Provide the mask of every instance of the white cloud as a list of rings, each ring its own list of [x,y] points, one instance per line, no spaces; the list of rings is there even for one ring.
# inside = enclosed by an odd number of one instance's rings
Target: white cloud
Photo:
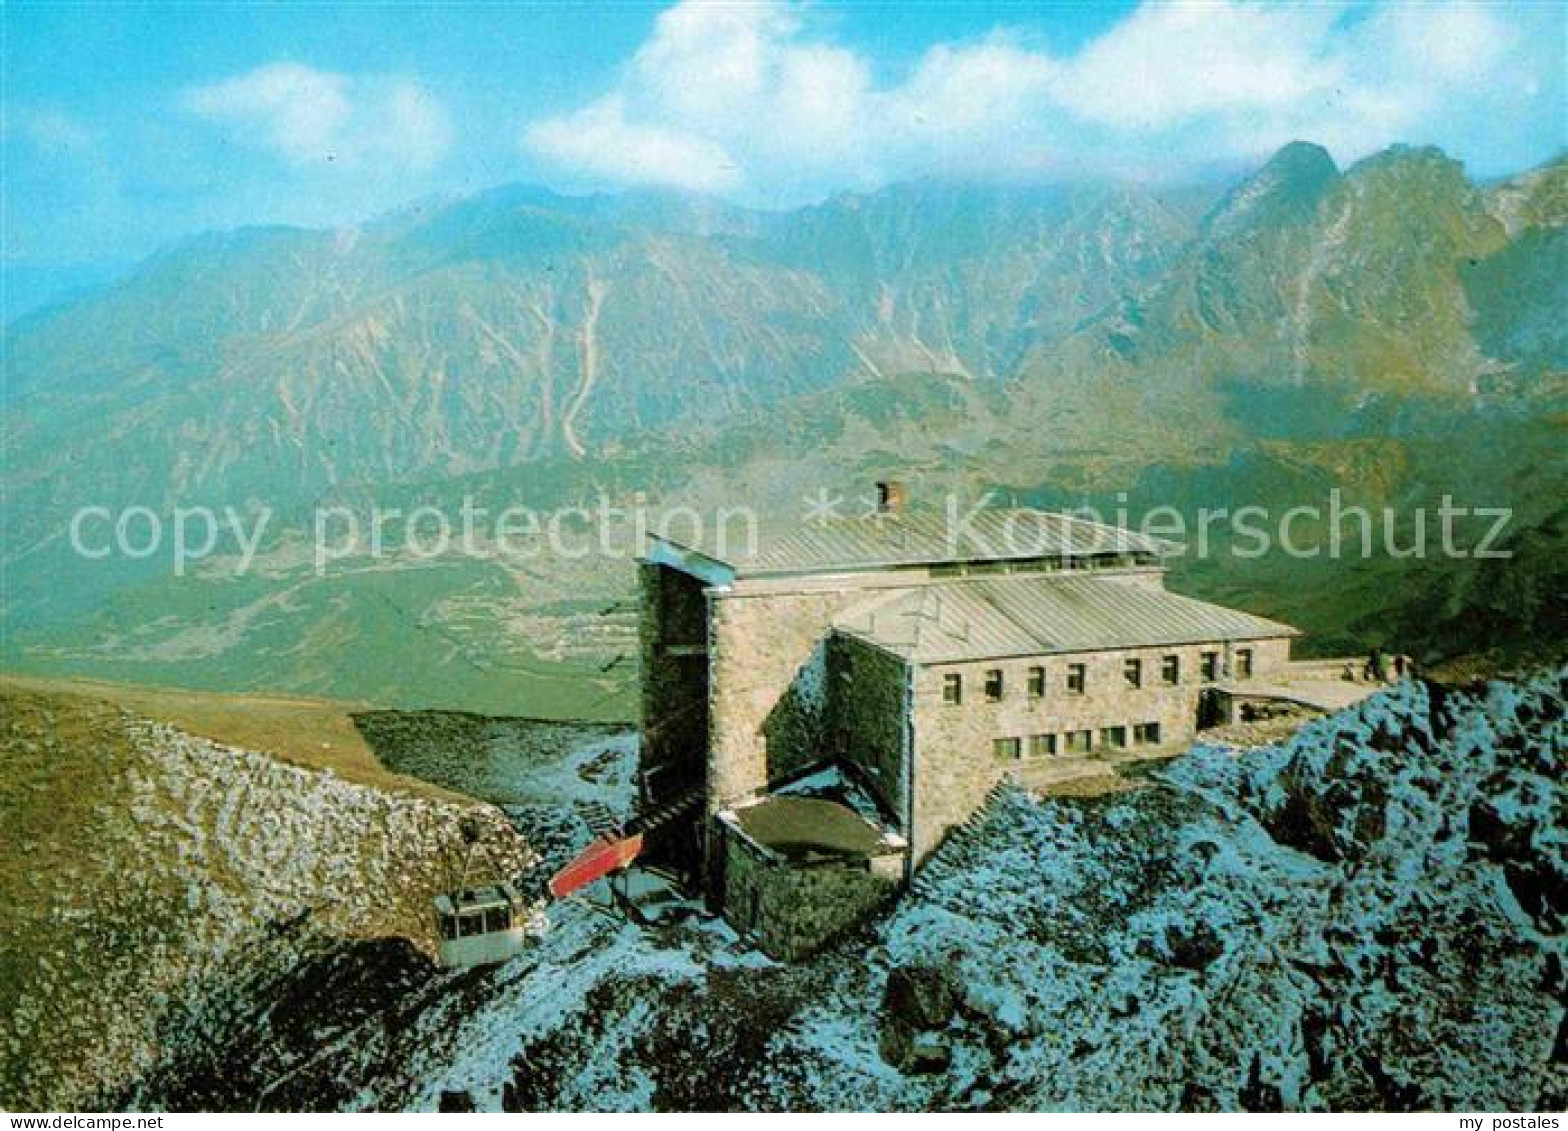
[[[185,91],[180,102],[187,111],[233,131],[240,140],[267,149],[295,167],[321,167],[332,163],[344,168],[389,163],[415,172],[431,168],[447,153],[453,132],[444,106],[428,91],[414,80],[392,77],[356,77],[278,61],[225,80]]]
[[[573,113],[534,124],[527,131],[527,143],[582,176],[620,183],[653,184],[702,192],[723,192],[740,186],[738,165],[716,142],[657,126],[631,124],[625,118],[622,95],[611,94]]]
[[[779,4],[735,5],[680,4],[660,14],[651,38],[634,54],[617,88],[577,111],[531,124],[524,130],[524,146],[574,177],[618,183],[652,183],[717,192],[744,190],[750,177],[765,176],[796,185],[824,176],[837,178],[853,165],[864,138],[864,110],[870,90],[868,64],[851,51],[804,38],[799,12]]]
[[[1496,18],[1495,12],[1479,4],[1464,3],[1426,9],[1413,5],[1392,5],[1381,10],[1372,22],[1376,34],[1367,38],[1391,55],[1398,73],[1413,76],[1428,72],[1449,80],[1467,81],[1483,77],[1503,63],[1517,43],[1514,31],[1506,21]]]
[[[1145,6],[1086,48],[1067,68],[1055,90],[1063,104],[1090,120],[1125,127],[1165,127],[1206,114],[1242,110],[1253,113],[1285,110],[1339,79],[1339,67],[1327,49],[1337,9],[1326,5],[1291,8],[1215,2],[1211,4]]]
[[[371,148],[398,158],[414,169],[427,169],[436,165],[446,154],[451,146],[453,130],[445,108],[425,87],[412,81],[396,80],[385,83],[382,95],[379,130],[373,122],[368,128],[372,137],[379,136],[380,144]]]
[[[979,177],[1032,177],[1059,170],[1175,177],[1202,166],[1254,160],[1294,137],[1323,141],[1344,161],[1399,140],[1504,151],[1482,128],[1459,128],[1464,121],[1556,122],[1557,138],[1534,144],[1547,152],[1564,141],[1554,99],[1561,97],[1562,10],[1549,5],[1520,14],[1478,4],[1247,4],[1222,0],[1199,4],[1146,4],[1071,55],[1057,55],[1005,27],[974,41],[935,44],[896,82],[878,87],[870,60],[816,32],[810,10],[784,4],[717,5],[688,0],[664,12],[611,89],[575,111],[532,123],[523,131],[524,148],[568,181],[606,184],[655,183],[717,192],[768,203],[792,203],[827,191],[931,173]],[[1515,26],[1528,19],[1542,26],[1529,36]]]
[[[881,92],[867,109],[884,151],[879,163],[887,175],[958,170],[978,175],[1049,171],[1061,148],[1054,144],[1060,113],[1051,100],[1051,92],[1060,75],[1061,64],[1044,52],[1030,50],[1000,31],[974,43],[935,46],[925,54],[903,85]]]
[[[768,92],[771,70],[781,54],[780,46],[789,42],[800,29],[797,14],[778,5],[717,5],[679,4],[658,16],[653,37],[639,49],[632,64],[631,83],[673,117],[697,120],[731,117],[738,106],[750,105]]]

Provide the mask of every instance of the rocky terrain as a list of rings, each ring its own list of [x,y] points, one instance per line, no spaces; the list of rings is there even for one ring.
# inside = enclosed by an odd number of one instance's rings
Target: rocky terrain
[[[537,872],[544,876],[565,865],[592,837],[604,818],[625,820],[635,809],[637,733],[626,725],[479,715],[438,711],[410,712],[384,710],[360,712],[353,719],[380,761],[391,770],[497,805],[523,834],[539,857]]]
[[[1307,727],[1285,744],[1247,750],[1201,746],[1131,790],[1101,797],[1040,799],[1008,791],[943,847],[889,917],[808,963],[787,967],[762,959],[720,925],[701,919],[643,928],[578,901],[554,906],[534,948],[493,970],[446,976],[386,948],[321,950],[227,984],[226,1004],[183,1033],[120,1099],[139,1107],[455,1108],[1330,1109],[1559,1110],[1568,1099],[1564,916],[1568,914],[1568,845],[1561,780],[1568,743],[1568,668],[1524,680],[1453,688],[1411,681]]]
[[[330,968],[352,970],[372,995],[385,992],[366,966],[428,980],[434,943],[428,900],[453,883],[464,853],[463,825],[477,822],[486,854],[507,870],[531,864],[535,853],[492,808],[401,795],[285,764],[265,754],[224,746],[139,717],[97,699],[0,687],[0,825],[7,831],[0,857],[0,898],[8,909],[0,962],[0,1105],[13,1110],[83,1109],[107,1102],[185,1042],[196,1043],[235,1009],[249,1023],[289,1005],[245,991],[281,974],[304,977],[313,989],[292,1007],[320,1044],[327,1041],[328,1019],[308,1019],[330,996]]]

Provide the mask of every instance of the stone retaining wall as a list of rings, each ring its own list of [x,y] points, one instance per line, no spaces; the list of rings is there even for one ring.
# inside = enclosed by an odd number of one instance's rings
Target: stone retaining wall
[[[784,961],[796,961],[811,955],[885,907],[899,891],[901,866],[878,867],[879,861],[849,861],[802,865],[792,864],[758,846],[726,822],[717,822],[724,849],[724,911],[726,919],[738,930],[754,937],[759,948],[771,957]]]

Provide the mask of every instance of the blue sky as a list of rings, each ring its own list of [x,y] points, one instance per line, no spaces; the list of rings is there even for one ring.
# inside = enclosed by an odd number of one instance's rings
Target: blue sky
[[[535,181],[569,192],[655,184],[705,193],[774,208],[921,175],[1027,182],[1091,175],[1172,182],[1242,169],[1296,136],[1321,141],[1344,163],[1395,141],[1439,144],[1487,177],[1545,161],[1564,147],[1564,5],[1240,4],[1218,1],[1174,6],[1091,4],[713,4],[173,5],[9,3],[5,9],[6,265],[15,278],[51,278],[131,259],[199,230],[255,223],[346,225],[427,195],[469,193],[504,182]]]

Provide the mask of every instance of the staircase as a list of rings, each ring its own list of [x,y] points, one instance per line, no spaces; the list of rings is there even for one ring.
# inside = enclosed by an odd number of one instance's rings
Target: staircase
[[[696,808],[702,799],[706,788],[702,785],[697,785],[674,797],[635,814],[628,823],[628,829],[645,833],[652,832],[687,815]]]
[[[623,825],[603,803],[596,801],[577,802],[575,807],[577,814],[595,837],[614,836]]]
[[[1000,796],[1017,787],[1008,779],[1004,778],[993,785],[975,811],[962,822],[950,828],[935,852],[918,868],[909,888],[918,898],[932,896],[944,879],[972,868],[978,862],[975,858],[982,850],[976,843],[978,831],[985,825],[988,810]]]
[[[577,802],[574,807],[577,816],[587,827],[594,838],[615,839],[623,835],[653,832],[689,814],[696,809],[703,796],[704,788],[700,784],[660,803],[638,810],[623,820],[600,801]]]

